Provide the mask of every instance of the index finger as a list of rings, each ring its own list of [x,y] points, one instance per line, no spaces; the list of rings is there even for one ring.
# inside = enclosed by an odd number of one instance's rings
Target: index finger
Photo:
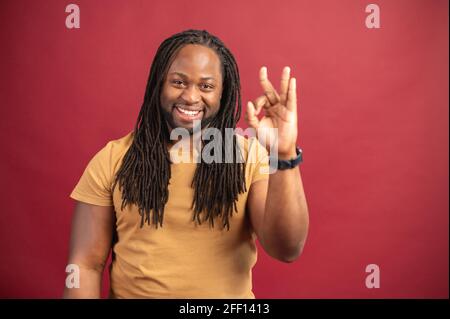
[[[260,74],[259,72],[260,78],[260,82],[266,96],[270,103],[273,105],[277,104],[279,102],[280,98],[278,94],[271,83],[268,79],[267,73],[267,69],[265,66],[260,69]]]

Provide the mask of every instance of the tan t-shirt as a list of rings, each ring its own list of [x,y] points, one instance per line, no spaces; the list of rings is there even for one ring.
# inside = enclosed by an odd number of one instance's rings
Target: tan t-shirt
[[[110,297],[117,298],[255,298],[252,289],[252,275],[251,271],[257,260],[256,237],[251,227],[246,209],[247,195],[252,183],[261,179],[267,179],[268,160],[267,151],[255,138],[248,139],[238,135],[238,139],[246,164],[245,176],[247,192],[239,195],[237,206],[238,212],[231,217],[229,232],[217,221],[212,229],[207,221],[199,225],[192,221],[193,212],[191,207],[194,191],[191,185],[197,163],[171,164],[171,177],[169,187],[169,198],[165,208],[163,226],[156,229],[153,225],[140,227],[141,218],[136,205],[128,206],[121,211],[122,198],[118,186],[111,192],[115,174],[119,169],[125,154],[132,142],[133,133],[131,132],[122,138],[108,142],[90,161],[70,197],[76,200],[91,204],[103,206],[115,206],[117,241],[114,246],[110,277]]]

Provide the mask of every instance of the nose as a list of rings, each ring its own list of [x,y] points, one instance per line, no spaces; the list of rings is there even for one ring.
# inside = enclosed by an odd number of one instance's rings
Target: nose
[[[187,104],[197,104],[201,101],[201,97],[200,93],[198,89],[195,85],[190,85],[184,89],[182,94],[181,97],[185,102]]]

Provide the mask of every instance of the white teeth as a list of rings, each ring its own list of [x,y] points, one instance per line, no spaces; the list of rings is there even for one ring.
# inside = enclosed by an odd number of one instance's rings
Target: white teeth
[[[200,112],[198,111],[191,111],[185,110],[179,107],[176,108],[183,113],[188,115],[190,116],[194,116],[198,114]]]

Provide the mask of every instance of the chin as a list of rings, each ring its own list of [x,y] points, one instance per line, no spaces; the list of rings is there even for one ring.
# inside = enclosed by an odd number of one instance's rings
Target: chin
[[[184,129],[188,130],[189,134],[193,134],[194,127],[194,123],[186,123],[172,122],[170,125],[171,128],[174,129]]]

